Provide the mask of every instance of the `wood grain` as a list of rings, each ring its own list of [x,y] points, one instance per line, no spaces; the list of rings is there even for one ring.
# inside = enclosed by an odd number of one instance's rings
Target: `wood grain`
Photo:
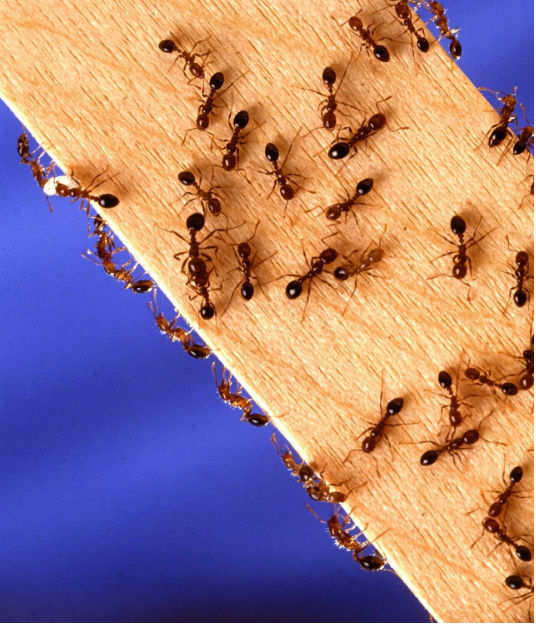
[[[283,154],[296,133],[319,125],[319,96],[299,88],[319,88],[321,69],[332,63],[340,74],[358,40],[348,27],[338,27],[329,15],[342,22],[351,15],[344,2],[184,2],[123,4],[50,0],[45,8],[35,1],[0,6],[4,27],[0,89],[5,100],[60,165],[86,182],[107,167],[115,176],[105,187],[122,199],[118,209],[106,213],[106,219],[151,276],[269,415],[302,456],[322,469],[333,484],[349,479],[351,492],[346,505],[371,538],[382,534],[377,546],[434,617],[446,621],[525,621],[525,604],[505,611],[504,577],[514,571],[509,553],[485,537],[472,549],[484,513],[465,514],[485,502],[480,492],[501,488],[502,470],[521,463],[526,471],[522,487],[532,489],[532,397],[526,392],[509,399],[475,398],[469,423],[476,424],[493,409],[481,430],[485,440],[463,454],[462,470],[445,457],[428,469],[417,462],[427,445],[398,445],[437,437],[440,408],[436,379],[439,369],[456,370],[460,356],[501,376],[520,370],[519,363],[501,353],[520,354],[528,345],[533,310],[503,309],[513,279],[505,274],[514,257],[506,248],[506,234],[514,248],[532,250],[532,223],[526,193],[527,160],[487,149],[482,139],[498,116],[437,43],[426,56],[411,53],[409,44],[388,42],[393,60],[386,64],[357,51],[339,96],[370,113],[381,107],[390,127],[380,132],[343,168],[325,157],[330,140],[320,129],[297,141],[286,164],[289,171],[306,176],[302,189],[286,210],[277,192],[268,197],[271,180],[257,172],[267,166],[262,151],[267,140],[278,144]],[[259,221],[255,245],[259,259],[278,252],[257,271],[265,291],[246,305],[236,296],[225,315],[202,323],[173,255],[185,245],[163,229],[182,230],[185,216],[176,172],[196,164],[206,173],[220,158],[208,134],[191,133],[183,146],[182,137],[193,124],[198,92],[156,44],[171,31],[186,47],[210,34],[211,71],[224,70],[228,82],[238,78],[210,127],[216,138],[228,137],[227,106],[250,110],[251,132],[239,155],[251,183],[240,173],[214,170],[214,184],[224,185],[225,211],[232,225],[247,223],[229,234],[235,241],[248,236]],[[374,177],[375,188],[359,211],[358,227],[351,216],[328,242],[344,254],[382,238],[385,258],[380,267],[383,279],[363,279],[343,316],[350,290],[314,285],[304,314],[305,298],[286,300],[282,275],[305,270],[302,247],[309,258],[325,247],[321,240],[333,231],[320,211],[307,213],[306,209],[331,204],[364,177]],[[479,234],[494,229],[472,252],[471,302],[465,286],[448,277],[428,278],[451,270],[450,256],[430,261],[451,249],[444,239],[454,212],[464,214],[470,234],[480,219]],[[401,395],[406,400],[400,421],[419,423],[394,429],[371,458],[359,453],[342,462],[370,420],[377,420],[382,376],[385,400]],[[231,248],[219,243],[218,273],[224,289],[215,293],[216,307],[222,312],[237,279],[226,274],[236,265]],[[508,509],[508,529],[514,534],[532,533],[532,500],[519,498]],[[380,26],[377,35],[402,39],[398,25]],[[382,3],[362,2],[365,22]],[[209,228],[225,225],[225,218],[209,222]],[[355,111],[353,127],[364,117]]]

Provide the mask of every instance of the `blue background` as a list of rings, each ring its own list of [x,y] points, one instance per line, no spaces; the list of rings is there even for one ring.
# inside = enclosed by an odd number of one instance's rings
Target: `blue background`
[[[239,421],[239,413],[222,404],[215,391],[208,361],[196,362],[158,333],[144,297],[129,292],[79,255],[89,245],[83,215],[57,198],[52,215],[28,168],[19,165],[15,145],[21,126],[5,106],[0,104],[2,239],[0,244],[3,273],[0,452],[0,621],[428,621],[428,614],[395,575],[362,573],[347,553],[336,550],[322,526],[306,511],[304,491],[290,478],[269,442],[270,429],[255,429]],[[510,91],[515,84],[528,111],[533,111],[533,6],[524,0],[475,2],[450,0],[447,5],[450,23],[461,27],[460,39],[464,47],[460,65],[476,85]],[[317,507],[326,518],[331,509]]]

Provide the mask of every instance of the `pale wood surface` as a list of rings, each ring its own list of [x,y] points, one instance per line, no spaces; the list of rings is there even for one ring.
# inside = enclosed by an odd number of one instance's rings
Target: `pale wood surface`
[[[264,143],[275,140],[283,153],[300,126],[308,129],[320,124],[316,108],[321,98],[298,87],[321,89],[321,68],[332,63],[340,73],[358,41],[347,25],[341,29],[328,16],[344,21],[352,12],[344,2],[212,2],[124,3],[50,0],[46,5],[32,1],[0,5],[2,23],[0,88],[3,97],[59,164],[85,182],[107,167],[116,177],[105,186],[122,200],[118,208],[105,214],[111,226],[174,303],[254,397],[305,459],[316,464],[333,484],[352,477],[351,486],[368,483],[348,497],[347,508],[371,538],[385,532],[377,544],[406,583],[437,618],[446,621],[525,621],[526,604],[505,611],[500,602],[511,597],[502,580],[513,571],[530,572],[501,547],[488,556],[495,542],[487,535],[470,551],[484,513],[465,514],[484,502],[480,491],[501,488],[502,466],[524,465],[523,487],[532,489],[532,395],[525,393],[496,403],[491,397],[475,398],[471,424],[495,409],[482,428],[483,437],[506,445],[481,442],[463,455],[463,472],[447,456],[428,469],[417,461],[427,445],[398,445],[437,437],[440,403],[436,380],[439,369],[455,370],[461,354],[501,375],[518,371],[519,363],[499,353],[519,354],[528,346],[532,308],[502,310],[513,279],[505,274],[514,256],[506,250],[506,234],[515,248],[533,250],[530,202],[519,203],[527,187],[527,160],[490,151],[481,139],[497,118],[491,107],[435,42],[427,56],[411,53],[410,45],[388,42],[393,60],[385,65],[363,53],[353,62],[339,96],[372,114],[379,99],[393,96],[380,106],[391,129],[407,125],[409,130],[382,131],[335,177],[341,165],[325,158],[330,139],[320,130],[295,144],[286,169],[307,176],[303,189],[287,207],[276,192],[267,200],[271,180],[255,171],[265,168]],[[215,169],[214,183],[224,185],[225,211],[231,224],[248,223],[231,234],[236,241],[249,235],[260,220],[254,243],[259,258],[278,252],[257,271],[262,282],[304,270],[302,241],[308,258],[325,247],[320,240],[332,231],[323,215],[303,211],[316,205],[328,206],[363,177],[374,177],[375,189],[359,212],[359,229],[351,216],[329,243],[345,254],[379,238],[385,225],[383,279],[364,279],[343,316],[349,290],[314,285],[303,322],[304,297],[290,303],[283,294],[287,279],[271,282],[247,305],[236,296],[225,315],[206,323],[199,320],[173,255],[185,245],[156,226],[184,230],[177,173],[196,162],[206,173],[220,158],[207,134],[192,133],[183,147],[181,139],[195,117],[197,93],[170,57],[159,52],[156,44],[172,30],[187,47],[210,34],[211,72],[222,68],[229,82],[248,70],[222,99],[250,112],[252,131],[239,156],[252,184],[240,174]],[[466,217],[470,234],[482,214],[481,233],[497,228],[471,252],[474,268],[470,304],[465,286],[444,276],[430,282],[427,277],[451,271],[450,257],[430,261],[451,248],[443,239],[454,211]],[[369,421],[377,419],[382,374],[385,381],[385,401],[400,394],[406,401],[400,420],[420,424],[393,429],[375,452],[380,478],[373,459],[357,452],[347,464],[341,463]],[[517,499],[508,510],[508,529],[514,534],[532,533],[532,499]],[[235,264],[231,249],[219,243],[219,276],[226,277],[223,290],[215,294],[216,307],[222,312],[238,277],[225,275]],[[229,136],[226,105],[210,124],[216,138]],[[395,23],[377,30],[377,34],[403,39]],[[362,2],[364,21],[383,3]],[[209,218],[209,228],[226,224]]]

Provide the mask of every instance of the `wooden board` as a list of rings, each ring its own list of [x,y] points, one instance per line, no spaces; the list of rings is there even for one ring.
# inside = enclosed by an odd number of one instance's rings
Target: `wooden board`
[[[463,472],[446,457],[429,469],[417,464],[425,447],[398,443],[437,438],[440,403],[436,378],[440,368],[456,369],[461,355],[501,375],[519,370],[518,363],[500,353],[520,354],[529,344],[531,309],[502,311],[513,279],[504,274],[514,256],[506,248],[506,234],[515,248],[532,250],[532,224],[526,201],[520,204],[528,168],[526,160],[490,151],[483,142],[484,133],[498,118],[482,96],[435,43],[426,57],[412,53],[409,45],[390,43],[392,62],[383,65],[363,51],[352,62],[339,96],[371,114],[380,106],[391,130],[383,129],[343,168],[325,157],[329,138],[320,130],[296,142],[287,163],[288,170],[306,176],[303,188],[287,208],[276,192],[267,199],[271,180],[255,171],[265,169],[264,144],[275,140],[283,153],[297,132],[317,126],[320,97],[299,88],[319,88],[321,68],[332,63],[340,75],[357,41],[355,34],[326,17],[344,21],[351,14],[342,2],[300,4],[293,0],[285,3],[174,3],[163,10],[145,2],[120,11],[111,3],[47,3],[46,9],[33,1],[9,10],[9,25],[1,44],[5,63],[0,73],[1,94],[57,161],[85,182],[107,167],[116,177],[105,187],[122,199],[118,208],[105,214],[113,228],[165,292],[259,402],[304,458],[316,464],[333,484],[349,479],[350,488],[367,482],[347,499],[356,521],[372,537],[383,534],[377,546],[434,616],[447,621],[523,621],[527,607],[515,607],[505,616],[500,602],[510,597],[502,582],[513,566],[505,549],[490,552],[494,542],[487,536],[469,550],[480,531],[480,513],[467,517],[466,512],[484,503],[480,491],[500,488],[502,467],[521,463],[525,469],[524,488],[533,485],[531,399],[528,393],[497,402],[491,397],[477,399],[470,424],[495,411],[482,427],[483,437],[506,445],[482,442],[463,455]],[[231,224],[248,223],[230,234],[236,241],[249,236],[259,221],[255,244],[259,258],[278,253],[258,269],[265,291],[247,305],[236,296],[225,315],[206,323],[199,319],[173,255],[185,245],[163,229],[185,229],[177,172],[196,163],[207,173],[220,158],[207,134],[193,133],[180,145],[197,106],[196,91],[156,44],[172,30],[188,46],[210,34],[211,70],[224,69],[229,82],[241,76],[224,98],[227,105],[250,110],[252,130],[239,155],[251,183],[240,174],[214,170],[214,184],[224,184],[225,210]],[[363,279],[343,316],[350,290],[314,285],[304,315],[304,297],[290,303],[284,295],[285,274],[304,271],[302,243],[309,258],[326,246],[320,240],[333,231],[323,214],[306,209],[329,205],[364,177],[374,177],[375,188],[359,212],[359,227],[351,216],[328,242],[344,254],[378,240],[384,229],[382,279]],[[479,232],[496,229],[470,252],[474,268],[470,303],[465,286],[447,277],[428,280],[431,275],[450,272],[450,257],[430,261],[451,249],[443,239],[454,211],[465,216],[470,234],[482,216]],[[368,421],[377,419],[382,376],[387,400],[400,394],[406,401],[400,420],[420,424],[391,430],[389,447],[384,440],[373,458],[356,453],[348,463],[342,463]],[[217,310],[224,310],[235,282],[225,274],[236,264],[231,249],[219,243],[218,271],[225,284],[215,295]],[[514,502],[508,512],[514,534],[529,533],[533,523],[529,499]],[[224,106],[210,128],[217,139],[229,136]],[[400,29],[395,25],[379,28],[378,34],[400,39]],[[366,1],[363,13],[366,22],[376,5]],[[209,229],[227,223],[211,219]]]

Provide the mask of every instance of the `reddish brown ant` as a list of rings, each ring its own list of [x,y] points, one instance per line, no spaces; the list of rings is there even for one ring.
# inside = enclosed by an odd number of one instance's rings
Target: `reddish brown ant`
[[[527,390],[533,387],[534,381],[534,337],[532,334],[531,339],[531,345],[529,349],[524,350],[522,356],[517,356],[506,354],[517,360],[524,362],[524,366],[521,372],[507,376],[517,376],[521,374],[519,381],[519,388],[522,390]]]
[[[186,70],[187,66],[192,76],[189,82],[197,78],[204,78],[204,66],[211,51],[204,53],[194,53],[196,46],[209,38],[206,38],[195,42],[192,48],[189,52],[179,46],[176,42],[171,39],[162,40],[158,45],[159,49],[166,54],[172,54],[176,52],[177,56],[173,64],[180,59],[184,60],[183,72],[186,77]],[[200,64],[195,60],[198,58],[203,60],[201,64]]]
[[[148,306],[155,319],[156,323],[162,334],[167,336],[173,342],[180,342],[185,352],[195,359],[203,359],[211,355],[211,350],[206,346],[195,343],[192,338],[189,332],[177,326],[177,322],[180,316],[179,312],[170,322],[163,313],[157,311],[156,296],[156,289],[154,292],[153,302],[149,302]]]
[[[346,24],[348,24],[353,31],[357,33],[359,37],[363,40],[361,47],[365,46],[367,50],[372,50],[374,57],[382,62],[387,62],[390,60],[390,56],[389,52],[385,46],[378,44],[372,36],[375,29],[371,29],[370,25],[365,28],[363,21],[357,16],[361,12],[361,8],[356,14],[343,23],[339,24],[333,16],[331,16],[340,28]]]
[[[288,201],[292,199],[299,188],[295,189],[288,181],[293,177],[301,177],[301,175],[293,174],[284,174],[283,169],[301,129],[299,129],[290,144],[283,162],[279,166],[279,151],[276,145],[272,143],[267,143],[265,147],[265,158],[272,164],[273,170],[261,170],[260,173],[274,177],[274,182],[272,188],[268,197],[272,194],[275,189],[276,185],[279,185],[279,191],[282,198],[286,200],[285,211]]]
[[[493,517],[488,516],[482,521],[483,531],[479,538],[472,544],[471,549],[475,546],[485,533],[483,532],[489,532],[501,543],[508,545],[514,549],[514,552],[518,559],[527,562],[532,560],[532,553],[530,549],[522,544],[516,543],[515,539],[509,536],[505,526],[501,526],[499,522]]]
[[[346,200],[328,206],[325,210],[325,215],[328,220],[335,221],[339,219],[343,212],[347,218],[350,209],[357,205],[358,200],[365,195],[366,195],[373,189],[373,179],[367,178],[358,182],[352,195],[348,194]]]
[[[444,408],[448,408],[449,428],[446,437],[447,441],[453,437],[457,428],[463,423],[463,417],[459,409],[463,406],[474,408],[463,400],[476,396],[479,394],[470,394],[461,398],[458,397],[459,374],[461,365],[461,359],[460,359],[456,376],[456,386],[454,391],[452,387],[453,384],[452,377],[446,370],[439,371],[438,380],[440,387],[446,391],[448,395],[440,394],[449,399],[449,404],[441,406],[441,412]]]
[[[499,101],[504,104],[499,113],[499,122],[491,127],[489,133],[488,144],[490,148],[498,145],[503,142],[507,135],[511,132],[508,125],[517,118],[513,113],[517,104],[516,94],[518,89],[515,86],[513,94],[507,94],[503,92],[492,90],[481,86],[478,90],[487,91],[494,94]],[[498,95],[502,93],[502,96]]]
[[[508,300],[504,308],[503,313],[506,312],[512,291],[514,292],[513,296],[513,300],[516,306],[520,308],[524,306],[530,297],[529,293],[525,286],[525,282],[532,277],[528,275],[529,267],[529,254],[525,251],[517,251],[515,259],[515,266],[514,273],[508,272],[507,273],[515,278],[516,282],[516,286],[512,287],[509,292]],[[507,236],[508,249],[511,251],[515,251],[510,246],[509,240]]]
[[[46,169],[40,162],[41,155],[35,158],[29,149],[29,138],[25,129],[18,138],[17,151],[20,157],[20,161],[22,164],[29,165],[32,171],[33,176],[41,188],[43,188],[49,178],[55,166],[52,162]]]
[[[231,171],[238,168],[239,162],[239,145],[246,143],[240,139],[244,139],[247,134],[241,137],[240,136],[240,132],[249,124],[249,113],[245,110],[241,110],[234,116],[232,126],[230,120],[231,113],[229,113],[228,123],[232,130],[232,134],[230,140],[226,141],[223,149],[224,153],[222,159],[222,163],[221,167],[226,171]],[[245,170],[238,170],[245,172]]]
[[[466,275],[468,265],[472,275],[472,265],[471,260],[467,253],[468,250],[490,234],[496,228],[493,228],[477,239],[475,237],[482,218],[480,218],[471,237],[465,242],[466,222],[460,215],[455,215],[450,222],[450,228],[453,234],[458,237],[458,243],[440,235],[443,239],[457,248],[455,252],[448,252],[438,256],[435,260],[447,256],[452,256],[453,265],[451,276],[463,282]],[[440,276],[449,276],[445,274],[438,274],[427,279],[432,280]],[[470,301],[470,286],[465,283],[469,288],[467,296]]]
[[[231,392],[232,382],[232,377],[231,373],[227,371],[225,367],[222,367],[222,381],[218,383],[216,372],[216,365],[214,362],[212,367],[215,383],[219,394],[222,400],[233,407],[242,410],[243,413],[240,421],[246,421],[252,425],[258,427],[264,426],[269,422],[269,418],[263,414],[252,413],[253,407],[252,401],[241,395],[242,386],[238,384],[235,392]]]
[[[90,202],[96,202],[101,208],[108,209],[116,207],[119,203],[118,198],[114,195],[108,193],[97,195],[92,192],[105,181],[105,179],[98,183],[94,184],[97,179],[105,173],[101,172],[92,179],[87,187],[83,187],[81,183],[73,177],[69,175],[54,176],[47,179],[42,186],[44,193],[48,196],[55,195],[66,198],[72,198],[72,202],[79,200],[81,201],[80,208],[88,213],[90,208]],[[52,212],[52,207],[47,196],[47,200],[50,210]]]
[[[192,192],[186,192],[186,194],[195,196],[186,202],[184,206],[197,198],[200,199],[204,216],[208,210],[208,212],[215,217],[220,215],[222,209],[220,199],[214,191],[217,187],[211,186],[209,189],[205,190],[201,188],[202,176],[198,183],[194,174],[189,171],[183,171],[178,174],[178,179],[181,184],[185,186],[193,187],[196,191]]]
[[[493,390],[496,388],[500,389],[503,394],[508,396],[512,396],[518,394],[518,387],[513,383],[509,382],[501,383],[490,378],[490,371],[485,372],[475,367],[468,367],[465,371],[465,377],[474,384],[482,386],[483,385],[489,386]]]
[[[439,40],[444,37],[450,40],[449,50],[453,59],[457,60],[461,57],[462,51],[462,47],[455,35],[459,32],[460,28],[451,29],[448,25],[448,21],[443,6],[438,1],[432,0],[424,0],[419,4],[423,4],[434,16],[430,21],[433,21],[440,32]]]
[[[388,0],[391,2],[395,2],[395,4],[391,5],[394,9],[399,20],[406,28],[405,32],[409,32],[415,37],[417,49],[425,54],[429,49],[429,42],[424,36],[424,31],[422,28],[416,29],[413,20],[411,9],[410,9],[408,0]]]
[[[516,136],[517,140],[514,144],[513,149],[513,154],[515,155],[522,154],[526,150],[530,149],[534,147],[534,129],[532,125],[530,125],[527,116],[525,106],[521,103],[520,103],[527,125],[520,130]]]

